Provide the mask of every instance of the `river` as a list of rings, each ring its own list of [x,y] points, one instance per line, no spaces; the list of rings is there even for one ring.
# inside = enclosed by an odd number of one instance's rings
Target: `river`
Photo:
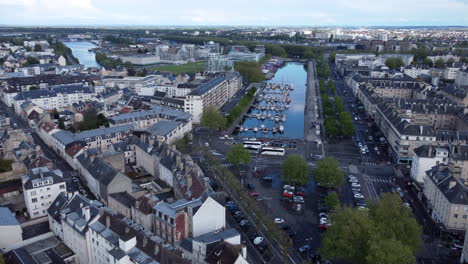
[[[275,125],[283,124],[284,128],[284,133],[273,133],[271,130],[266,134],[260,131],[256,133],[251,130],[244,132],[238,132],[239,136],[253,137],[274,138],[304,139],[304,114],[306,87],[307,73],[302,63],[293,62],[289,62],[277,71],[273,79],[267,82],[272,83],[291,84],[294,86],[294,90],[290,92],[291,103],[286,111],[282,112],[270,112],[274,115],[277,114],[286,115],[286,120],[284,123],[271,120],[260,120],[256,118],[246,118],[243,123],[242,127],[251,129],[255,127],[260,128],[262,124],[267,128],[271,128]],[[248,114],[250,115],[262,113],[262,111],[258,109],[251,109]]]
[[[86,41],[72,41],[70,42],[64,42],[65,45],[71,49],[74,56],[79,60],[80,64],[84,65],[84,67],[100,67],[95,58],[95,53],[87,50],[97,47],[93,43]]]

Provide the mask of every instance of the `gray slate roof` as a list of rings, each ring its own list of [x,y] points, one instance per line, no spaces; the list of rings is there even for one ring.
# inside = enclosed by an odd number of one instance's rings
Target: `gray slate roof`
[[[19,225],[19,223],[16,218],[10,210],[6,207],[0,207],[0,226],[14,226]]]

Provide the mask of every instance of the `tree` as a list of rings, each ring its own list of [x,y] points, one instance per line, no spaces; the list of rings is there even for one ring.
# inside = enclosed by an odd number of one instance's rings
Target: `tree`
[[[452,66],[455,62],[454,58],[450,58],[448,59],[446,64],[450,66]]]
[[[285,182],[296,185],[305,185],[309,180],[309,172],[308,165],[303,157],[296,154],[292,154],[287,157],[287,159],[283,161],[282,168],[282,180]]]
[[[35,44],[34,49],[35,52],[39,52],[43,51],[42,46],[39,44]]]
[[[427,58],[426,57],[423,61],[423,64],[425,64],[429,66],[429,67],[433,67],[433,61],[431,59]]]
[[[325,258],[334,259],[347,259],[352,263],[362,263],[366,264],[377,263],[387,263],[391,264],[404,263],[416,263],[415,254],[418,252],[421,245],[421,228],[413,216],[411,210],[402,204],[401,198],[394,194],[384,194],[379,202],[373,202],[369,207],[369,211],[347,208],[341,209],[331,216],[331,220],[333,224],[324,235],[322,242],[322,246],[319,251],[323,254]]]
[[[128,68],[130,69],[127,69],[127,75],[130,76],[135,76],[136,75],[136,71],[132,68]]]
[[[224,128],[226,124],[226,119],[220,114],[218,110],[217,110],[212,106],[208,106],[203,112],[200,121],[200,125],[204,127],[208,127],[210,130],[210,136],[211,134],[211,130],[213,129]]]
[[[324,203],[331,209],[335,210],[339,208],[340,204],[339,197],[338,199],[338,194],[335,192],[330,192],[324,199]]]
[[[460,60],[461,63],[468,63],[468,57],[462,57]]]
[[[398,69],[404,65],[404,63],[401,57],[396,57],[398,58],[388,58],[385,63],[386,66],[390,69]]]
[[[2,254],[0,254],[0,264],[4,264],[5,262],[4,258]]]
[[[349,112],[340,112],[339,118],[341,126],[341,131],[343,136],[348,137],[354,136],[355,132],[355,130],[352,118]]]
[[[338,96],[336,96],[334,97],[335,103],[335,108],[336,112],[340,112],[340,113],[346,110],[345,109],[342,99]]]
[[[28,65],[38,64],[40,63],[38,59],[34,57],[27,57],[26,59],[27,61],[25,65],[27,66]]]
[[[60,129],[65,130],[65,124],[63,119],[61,118],[59,118],[58,123],[59,130]]]
[[[188,135],[185,135],[185,136],[176,140],[175,141],[174,145],[175,145],[177,150],[180,152],[184,154],[189,154],[189,150],[190,138]]]
[[[335,158],[331,157],[327,157],[322,159],[317,162],[317,167],[315,171],[315,175],[314,178],[317,184],[324,187],[329,188],[334,188],[338,187],[344,183],[343,172],[339,167],[339,163]]]
[[[270,53],[271,51],[271,55],[279,57],[287,57],[287,55],[286,51],[283,47],[278,45],[275,45],[271,48]]]
[[[336,121],[333,117],[334,116],[329,116],[325,119],[324,124],[324,125],[327,135],[331,137],[338,136],[339,134],[339,130]],[[326,112],[324,108],[324,113]]]
[[[244,164],[248,164],[250,162],[251,156],[248,150],[244,148],[243,144],[233,144],[227,154],[227,161],[231,163],[237,167]]]
[[[446,66],[444,60],[441,58],[440,58],[436,60],[434,64],[435,67],[441,69],[445,68]]]
[[[14,162],[13,160],[7,159],[0,159],[0,173],[7,172],[12,170],[12,165]]]

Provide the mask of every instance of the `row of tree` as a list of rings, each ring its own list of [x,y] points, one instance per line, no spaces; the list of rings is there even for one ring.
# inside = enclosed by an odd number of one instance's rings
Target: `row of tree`
[[[328,82],[328,90],[323,79],[319,80],[319,87],[321,94],[323,115],[327,116],[325,117],[324,124],[325,130],[328,136],[332,137],[341,136],[350,137],[354,135],[355,130],[351,114],[347,112],[344,106],[342,99],[336,95],[336,90],[334,82],[330,79]],[[330,99],[327,93],[328,91],[334,94],[334,104]]]
[[[63,56],[67,61],[68,64],[75,63],[79,63],[79,60],[75,57],[73,55],[72,50],[60,41],[58,40],[49,39],[48,42],[50,43],[50,47],[54,49],[55,56],[56,55]],[[73,62],[68,60],[73,60]]]
[[[235,63],[234,69],[240,73],[244,80],[246,80],[251,83],[257,83],[262,81],[265,79],[265,75],[262,71],[261,66],[262,65],[260,62],[250,61],[240,61]]]
[[[243,97],[236,106],[232,108],[229,112],[229,114],[227,117],[227,125],[233,124],[231,123],[238,118],[244,110],[249,104],[252,99],[255,95],[256,89],[256,87],[252,87]]]
[[[330,74],[330,69],[323,56],[319,56],[317,60],[316,70],[317,72],[317,76],[320,78],[324,78],[329,76]]]

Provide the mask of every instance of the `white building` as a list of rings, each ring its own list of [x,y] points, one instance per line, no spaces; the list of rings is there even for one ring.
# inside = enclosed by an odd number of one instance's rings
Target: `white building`
[[[227,70],[230,70],[234,68],[234,64],[232,60],[223,56],[218,53],[209,53],[205,64],[205,71],[210,72],[223,72]]]
[[[417,66],[412,65],[407,67],[404,70],[404,74],[405,74],[413,78],[416,78],[421,75],[429,75],[431,71],[431,70],[429,67]]]
[[[440,164],[448,164],[449,149],[442,147],[438,147],[430,145],[424,145],[414,149],[413,163],[412,162],[410,175],[412,179],[419,183],[424,184],[426,175],[426,171],[430,170],[433,167]]]
[[[202,114],[205,109],[210,106],[219,109],[242,87],[242,80],[240,74],[234,72],[232,75],[220,76],[214,78],[202,84],[185,97],[184,102],[184,108],[186,112],[192,114],[194,123],[199,123]]]
[[[468,68],[464,70],[459,70],[456,77],[455,82],[455,84],[460,85],[468,85]]]
[[[63,178],[61,171],[51,171],[48,167],[32,168],[27,175],[22,176],[22,185],[25,202],[29,217],[34,218],[42,217],[47,215],[47,209],[60,193],[66,194],[66,182]]]
[[[460,69],[459,67],[448,67],[444,69],[443,77],[446,79],[451,80],[455,80]]]
[[[22,229],[19,223],[16,218],[10,210],[6,207],[0,207],[0,232],[1,236],[0,243],[0,250],[4,250],[22,241],[23,241],[22,236]]]
[[[141,77],[133,77],[115,78],[111,78],[102,80],[103,85],[106,87],[117,87],[121,89],[128,88],[138,93],[139,89],[151,85],[156,85],[160,83],[161,81],[161,76],[159,75],[147,75],[149,76]]]
[[[89,87],[77,84],[79,85],[68,85],[52,86],[50,90],[38,90],[26,91],[17,93],[15,97],[12,100],[13,105],[16,113],[21,114],[21,105],[27,101],[31,102],[45,110],[62,109],[67,107],[75,103],[87,101],[94,97],[94,94]]]

